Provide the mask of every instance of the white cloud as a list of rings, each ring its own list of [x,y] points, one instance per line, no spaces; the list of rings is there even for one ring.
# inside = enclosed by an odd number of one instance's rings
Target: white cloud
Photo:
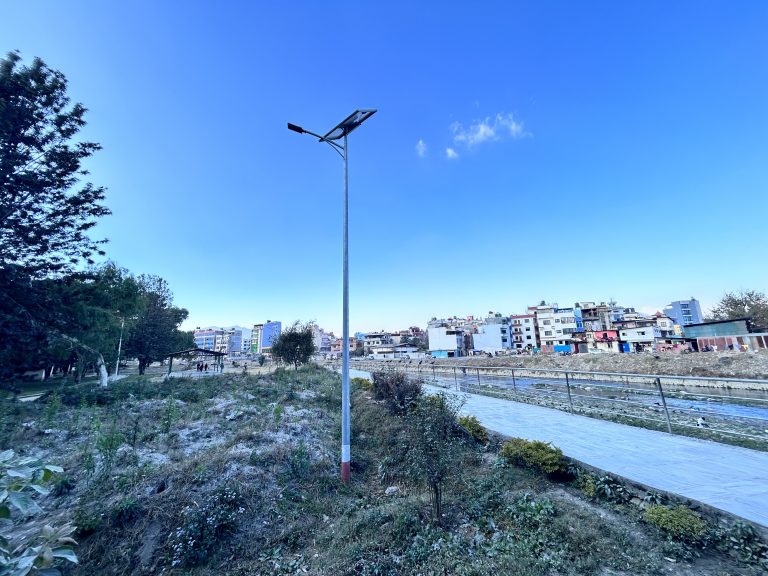
[[[453,134],[453,139],[455,143],[471,147],[487,141],[495,141],[507,138],[519,139],[532,135],[525,131],[523,123],[514,119],[513,113],[499,113],[494,116],[476,121],[466,128],[460,122],[455,122],[450,125],[450,129]]]
[[[459,155],[453,148],[449,147],[447,147],[445,152],[448,159],[456,159],[460,156]]]
[[[427,146],[423,140],[424,139],[419,139],[416,145],[416,152],[419,157],[423,157],[426,155],[427,151]]]

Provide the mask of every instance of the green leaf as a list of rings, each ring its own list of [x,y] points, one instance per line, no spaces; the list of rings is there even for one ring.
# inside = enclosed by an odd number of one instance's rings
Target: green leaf
[[[28,479],[32,477],[34,470],[30,468],[21,466],[14,468],[10,468],[5,472],[10,477]]]
[[[50,490],[40,485],[36,484],[30,484],[29,487],[39,494],[44,495],[48,495],[50,492]]]
[[[10,510],[8,506],[4,504],[0,506],[0,518],[10,518]]]
[[[41,508],[36,504],[28,494],[19,492],[9,492],[9,500],[13,506],[14,506],[24,515],[31,515],[40,512]]]
[[[76,564],[78,563],[78,559],[74,551],[69,547],[62,547],[53,549],[53,556],[56,558],[61,558],[69,561]]]

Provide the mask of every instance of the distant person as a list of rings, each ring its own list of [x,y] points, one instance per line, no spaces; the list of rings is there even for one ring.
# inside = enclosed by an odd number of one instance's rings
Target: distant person
[[[204,365],[204,371],[208,372],[209,366],[206,362]]]
[[[708,423],[706,421],[705,417],[702,416],[697,419],[697,427],[701,427],[704,428],[708,427]]]

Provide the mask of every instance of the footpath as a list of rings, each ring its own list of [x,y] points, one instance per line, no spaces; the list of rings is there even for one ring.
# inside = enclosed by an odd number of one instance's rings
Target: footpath
[[[633,427],[571,414],[557,410],[432,386],[424,386],[431,392],[439,391],[462,396],[467,398],[461,413],[473,415],[488,429],[505,436],[550,442],[561,449],[565,455],[595,467],[645,485],[703,503],[759,524],[768,528],[768,453],[719,443]]]

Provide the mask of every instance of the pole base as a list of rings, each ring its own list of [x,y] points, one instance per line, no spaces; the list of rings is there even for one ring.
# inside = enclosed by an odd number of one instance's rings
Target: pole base
[[[344,484],[349,484],[351,476],[350,466],[350,462],[341,462],[341,479]]]

